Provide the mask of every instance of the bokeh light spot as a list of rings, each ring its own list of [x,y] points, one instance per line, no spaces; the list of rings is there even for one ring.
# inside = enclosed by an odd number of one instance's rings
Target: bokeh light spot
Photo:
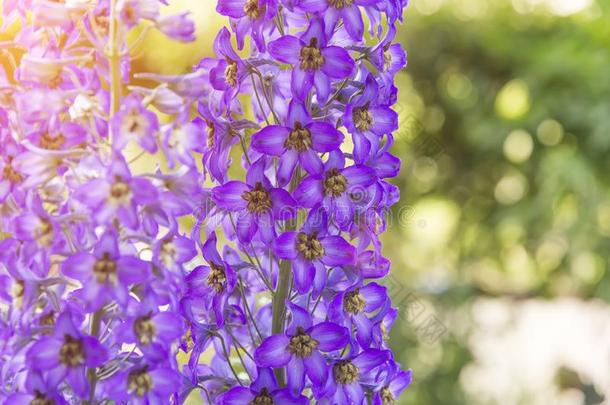
[[[505,140],[503,147],[503,151],[506,158],[513,163],[522,163],[528,160],[533,152],[534,144],[531,136],[526,130],[516,130],[511,132]]]
[[[552,119],[547,119],[540,124],[537,129],[537,137],[539,141],[543,144],[548,146],[552,146],[556,145],[561,142],[564,135],[564,130],[562,125],[558,122]]]
[[[531,105],[529,90],[527,85],[522,79],[516,79],[509,82],[501,89],[496,98],[495,103],[495,107],[496,111],[501,117],[512,120],[519,119],[529,112]]]
[[[515,172],[506,175],[501,178],[496,185],[494,192],[494,196],[499,203],[506,205],[511,205],[521,200],[526,194],[528,186],[527,180],[521,173]]]

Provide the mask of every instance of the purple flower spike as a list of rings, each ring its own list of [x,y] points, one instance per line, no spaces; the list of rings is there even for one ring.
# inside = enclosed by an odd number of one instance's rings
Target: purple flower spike
[[[406,54],[394,40],[406,0],[217,0],[216,11],[229,18],[213,39],[214,55],[198,61],[192,71],[176,74],[140,71],[146,64],[133,64],[133,47],[148,39],[149,29],[171,40],[167,43],[194,41],[197,29],[187,10],[167,13],[165,0],[107,0],[95,2],[8,1],[2,10],[3,23],[22,30],[0,45],[15,74],[0,72],[0,90],[7,102],[0,103],[0,202],[3,214],[0,224],[0,316],[2,402],[13,404],[66,404],[77,403],[182,404],[200,395],[202,403],[236,405],[287,404],[392,404],[411,381],[411,371],[403,371],[388,349],[387,333],[398,316],[380,280],[390,272],[390,261],[382,256],[381,237],[390,207],[399,200],[399,189],[388,181],[400,171],[400,160],[391,153],[398,119],[392,108],[398,98],[395,76],[406,63]]]

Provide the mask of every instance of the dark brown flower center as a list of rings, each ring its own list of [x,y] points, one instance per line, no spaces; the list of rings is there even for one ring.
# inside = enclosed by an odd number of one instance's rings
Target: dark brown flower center
[[[343,307],[346,312],[353,314],[357,314],[361,312],[364,308],[366,304],[364,297],[360,294],[360,290],[356,289],[345,294],[343,300]]]
[[[40,147],[49,150],[57,150],[63,145],[65,141],[65,137],[61,134],[57,134],[56,136],[52,136],[49,132],[45,132],[40,139]]]
[[[332,169],[327,171],[325,175],[325,179],[323,185],[325,195],[328,196],[338,197],[342,195],[347,189],[347,179],[336,169]]]
[[[263,11],[263,10],[259,5],[259,1],[257,0],[247,0],[247,1],[244,6],[243,10],[246,15],[251,19],[253,20],[259,18]]]
[[[128,203],[131,196],[131,191],[129,185],[123,181],[118,177],[112,185],[110,192],[110,200],[118,204],[124,204]]]
[[[342,8],[350,6],[353,2],[353,0],[329,0],[329,4],[333,7],[337,9],[342,9]]]
[[[53,311],[49,311],[49,312],[39,317],[38,321],[39,325],[44,326],[53,326],[55,323],[55,312]]]
[[[61,363],[69,367],[75,367],[79,366],[83,364],[85,359],[84,347],[82,341],[73,337],[69,335],[64,335],[64,342],[60,348],[59,359]]]
[[[46,397],[42,392],[36,391],[35,396],[32,400],[29,405],[54,405],[55,401],[51,399]]]
[[[288,137],[285,142],[284,146],[289,149],[295,150],[301,152],[308,150],[312,145],[312,139],[310,131],[302,126],[300,122],[296,122],[294,128],[290,132]]]
[[[317,237],[317,234],[314,233],[309,235],[301,232],[297,236],[297,251],[303,255],[307,260],[313,260],[319,258],[323,256],[325,252],[323,247]]]
[[[228,59],[227,60],[227,66],[225,70],[225,77],[226,81],[231,87],[235,87],[237,83],[237,78],[238,66],[236,62],[232,60]]]
[[[383,54],[384,64],[384,71],[388,71],[391,65],[392,61],[391,55],[387,52],[385,50]]]
[[[348,360],[343,360],[336,363],[333,367],[333,375],[336,382],[342,384],[346,385],[351,384],[355,382],[359,379],[360,373],[358,367],[353,364]]]
[[[269,393],[268,392],[266,388],[263,388],[257,396],[251,401],[250,401],[249,405],[273,405],[274,403],[273,399]]]
[[[19,172],[15,171],[12,165],[12,158],[10,157],[9,156],[8,160],[3,169],[3,178],[14,184],[19,183],[23,181],[23,177]]]
[[[42,245],[48,245],[53,239],[53,227],[50,221],[46,219],[41,218],[39,223],[34,232],[34,235],[37,241]]]
[[[269,193],[263,186],[259,181],[252,190],[243,193],[242,197],[247,203],[247,208],[249,212],[259,214],[267,211],[271,208],[272,204]]]
[[[109,19],[108,15],[104,14],[96,14],[94,18],[95,24],[95,28],[99,29],[105,36],[108,33],[109,29]]]
[[[209,148],[213,147],[214,145],[215,131],[215,127],[213,122],[209,120],[206,120],[207,132],[207,144]]]
[[[145,135],[145,130],[144,130],[147,126],[147,121],[144,116],[140,113],[138,109],[132,107],[125,116],[122,125],[122,131],[129,133],[139,133],[139,135]]]
[[[295,335],[290,338],[290,342],[288,346],[288,350],[292,353],[301,358],[309,357],[313,351],[318,347],[319,342],[313,338],[308,334],[299,326]]]
[[[137,318],[133,326],[135,334],[140,344],[146,345],[152,342],[156,334],[156,330],[154,324],[151,319],[151,315],[150,314]]]
[[[153,383],[152,379],[145,368],[144,369],[140,369],[130,372],[127,379],[128,385],[128,392],[137,396],[142,397],[148,393],[152,389]]]
[[[367,131],[373,124],[373,117],[369,111],[368,106],[358,108],[354,109],[352,113],[352,119],[356,128],[361,131]]]
[[[109,253],[105,252],[102,256],[102,258],[97,260],[94,266],[93,270],[97,280],[100,283],[111,282],[109,283],[115,284],[117,281],[117,265],[115,261],[111,258]]]
[[[310,41],[309,45],[302,47],[300,53],[300,69],[308,71],[320,69],[319,68],[323,65],[325,61],[324,57],[321,52],[317,45],[317,39],[313,37]]]
[[[395,404],[395,399],[392,393],[389,388],[389,387],[385,386],[381,391],[380,394],[383,405],[391,405]]]
[[[217,264],[213,262],[210,262],[210,273],[208,274],[207,281],[208,286],[212,287],[217,293],[221,293],[224,289],[224,285],[226,281],[226,274],[224,266]]]

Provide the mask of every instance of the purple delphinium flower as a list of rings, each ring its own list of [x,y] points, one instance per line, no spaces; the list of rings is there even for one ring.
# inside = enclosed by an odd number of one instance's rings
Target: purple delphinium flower
[[[69,312],[63,312],[58,318],[51,335],[42,337],[31,346],[27,353],[27,363],[29,368],[46,373],[48,386],[56,386],[65,381],[79,397],[84,398],[89,392],[89,383],[86,376],[86,368],[97,367],[101,366],[107,358],[107,351],[94,337],[82,334],[73,323]]]
[[[325,387],[320,390],[315,397],[323,397],[318,400],[318,403],[323,405],[338,404],[362,404],[366,398],[362,384],[369,384],[376,386],[378,377],[374,370],[387,362],[390,358],[391,352],[386,350],[368,349],[353,357],[349,357],[335,360],[332,365],[332,378],[327,379]]]
[[[232,34],[225,28],[222,28],[215,39],[214,44],[214,49],[218,59],[215,65],[210,71],[210,82],[214,89],[224,92],[223,103],[223,107],[230,106],[233,98],[238,94],[243,78],[247,73],[247,68],[244,62],[232,48],[230,39]]]
[[[357,163],[362,163],[367,159],[371,150],[378,150],[380,141],[382,136],[390,133],[398,128],[398,116],[389,106],[379,99],[379,88],[378,84],[372,75],[368,75],[365,82],[364,90],[361,95],[357,96],[346,106],[344,118],[344,125],[353,136],[354,150],[354,158]]]
[[[294,100],[290,103],[285,126],[275,125],[268,125],[252,136],[252,147],[262,153],[273,156],[280,156],[277,176],[280,185],[285,185],[292,178],[297,162],[307,172],[311,174],[320,174],[323,169],[323,163],[318,154],[332,151],[337,149],[343,140],[343,134],[337,130],[330,123],[322,122],[314,122],[303,104]]]
[[[366,205],[374,194],[370,188],[377,179],[374,170],[367,166],[359,164],[345,167],[345,158],[342,152],[337,151],[330,153],[328,160],[324,163],[324,173],[308,176],[302,180],[294,192],[294,196],[299,204],[308,208],[312,208],[320,204],[332,215],[331,220],[344,229],[352,223],[357,205]]]
[[[307,292],[313,287],[316,292],[320,292],[326,280],[326,266],[337,266],[350,265],[355,262],[355,248],[340,236],[328,234],[327,213],[321,209],[312,209],[303,227],[298,231],[288,231],[279,236],[273,243],[273,250],[279,258],[291,260],[295,286],[298,292],[302,294]]]
[[[352,75],[354,68],[354,62],[343,47],[327,45],[329,39],[324,30],[324,22],[319,18],[313,18],[307,30],[298,38],[291,35],[286,35],[268,44],[268,51],[273,57],[281,62],[293,65],[291,84],[295,98],[304,101],[313,85],[316,89],[318,101],[323,103],[329,98],[331,87],[331,80],[344,79]]]
[[[154,300],[149,298],[144,302],[139,302],[132,300],[127,307],[124,322],[118,327],[116,332],[117,340],[123,343],[132,344],[137,344],[140,349],[148,359],[155,361],[162,361],[166,359],[167,353],[173,343],[177,341],[183,334],[184,322],[178,313],[167,311],[159,311],[158,305]]]
[[[273,19],[277,11],[278,2],[275,0],[219,0],[216,9],[219,14],[231,17],[231,24],[236,34],[238,49],[243,49],[245,35],[250,33],[259,51],[264,52],[266,44],[263,32],[273,27]]]
[[[281,405],[305,405],[309,403],[308,399],[304,395],[293,396],[288,389],[281,389],[272,370],[268,368],[259,368],[257,377],[249,388],[243,387],[235,387],[223,394],[219,400],[219,404],[224,405],[237,405],[267,403]]]
[[[201,310],[211,311],[215,316],[217,325],[221,326],[224,322],[224,309],[228,298],[235,287],[236,281],[236,276],[234,271],[229,263],[221,257],[216,248],[217,239],[215,233],[211,233],[202,248],[203,257],[206,261],[207,265],[198,266],[186,276],[185,280],[187,287],[187,292],[182,304],[186,315],[192,320],[196,321]],[[196,308],[193,304],[204,302],[204,308]]]
[[[116,235],[112,232],[107,232],[101,236],[92,253],[84,252],[77,253],[67,259],[62,265],[62,273],[69,277],[79,280],[82,284],[81,297],[84,301],[88,310],[92,312],[97,310],[114,298],[123,307],[127,304],[130,285],[144,281],[150,274],[150,264],[132,255],[122,255],[119,249],[119,243]]]
[[[257,233],[266,244],[272,242],[276,236],[276,221],[281,221],[292,218],[296,215],[295,202],[288,192],[281,188],[274,188],[264,173],[264,160],[260,159],[248,171],[246,183],[238,181],[231,181],[213,189],[213,198],[218,207],[236,214],[235,223],[238,240],[248,244]]]
[[[145,150],[150,153],[155,153],[157,149],[157,133],[159,129],[158,119],[156,115],[143,107],[140,99],[135,95],[131,95],[124,99],[121,108],[113,119],[112,124],[114,147],[118,150],[123,149],[128,142],[134,140]]]
[[[156,24],[157,28],[170,38],[183,42],[193,42],[196,38],[195,34],[196,28],[194,22],[189,17],[190,12],[184,12],[166,16],[157,19]]]
[[[14,393],[8,396],[5,400],[4,404],[26,405],[39,403],[42,404],[48,404],[67,405],[68,403],[60,394],[58,390],[58,385],[49,385],[49,379],[44,377],[42,372],[37,370],[30,370],[27,374],[25,385],[25,392]]]
[[[167,403],[172,394],[176,393],[180,384],[180,374],[169,365],[159,364],[138,364],[127,370],[120,372],[107,381],[104,385],[105,390],[110,398],[116,401],[127,402],[138,405],[156,404]]]
[[[347,0],[298,0],[298,7],[303,10],[310,13],[320,13],[323,17],[326,28],[326,33],[331,34],[335,29],[340,19],[342,20],[346,31],[354,41],[362,41],[364,30],[364,24],[361,12],[359,6],[370,7],[374,7],[381,1],[377,0],[357,0],[353,1]]]
[[[338,293],[333,299],[330,305],[329,312],[329,318],[339,323],[343,324],[351,330],[353,324],[356,329],[356,339],[361,346],[365,347],[369,347],[373,338],[373,331],[375,321],[382,318],[388,305],[389,301],[386,288],[376,283],[370,283],[362,287],[356,287],[344,292]]]
[[[412,383],[412,371],[410,370],[405,371],[397,370],[394,366],[394,370],[384,385],[378,390],[376,390],[373,396],[373,405],[382,405],[393,404],[398,396]]]
[[[84,203],[91,211],[95,219],[101,224],[106,224],[118,219],[125,226],[135,230],[138,225],[138,207],[144,204],[157,202],[158,190],[145,178],[132,176],[125,160],[116,154],[111,165],[107,170],[106,177],[92,180],[77,189],[74,194],[74,198]]]
[[[321,352],[330,352],[343,349],[348,341],[348,329],[331,322],[322,322],[314,325],[309,313],[304,309],[291,303],[290,308],[292,320],[285,334],[274,335],[266,338],[256,350],[254,354],[255,360],[259,367],[271,367],[275,368],[286,367],[289,388],[293,394],[300,393],[304,386],[306,376],[311,380],[315,387],[323,386],[328,376],[327,362]]]

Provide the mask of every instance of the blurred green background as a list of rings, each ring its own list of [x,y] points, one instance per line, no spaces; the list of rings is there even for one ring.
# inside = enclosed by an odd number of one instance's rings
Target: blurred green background
[[[400,404],[598,404],[610,395],[610,278],[607,274],[610,230],[610,72],[610,1],[582,0],[412,0],[398,37],[409,53],[409,67],[398,76],[400,125],[393,152],[404,160],[402,173],[395,181],[402,191],[402,201],[392,212],[384,248],[394,267],[387,285],[401,311],[390,340],[401,363],[414,369],[414,383],[400,400]],[[192,8],[199,27],[199,41],[191,45],[175,45],[152,33],[137,54],[138,69],[175,73],[188,70],[201,56],[210,54],[214,32],[226,21],[213,13],[215,2],[209,0],[195,5],[185,0],[172,3],[172,9]]]

